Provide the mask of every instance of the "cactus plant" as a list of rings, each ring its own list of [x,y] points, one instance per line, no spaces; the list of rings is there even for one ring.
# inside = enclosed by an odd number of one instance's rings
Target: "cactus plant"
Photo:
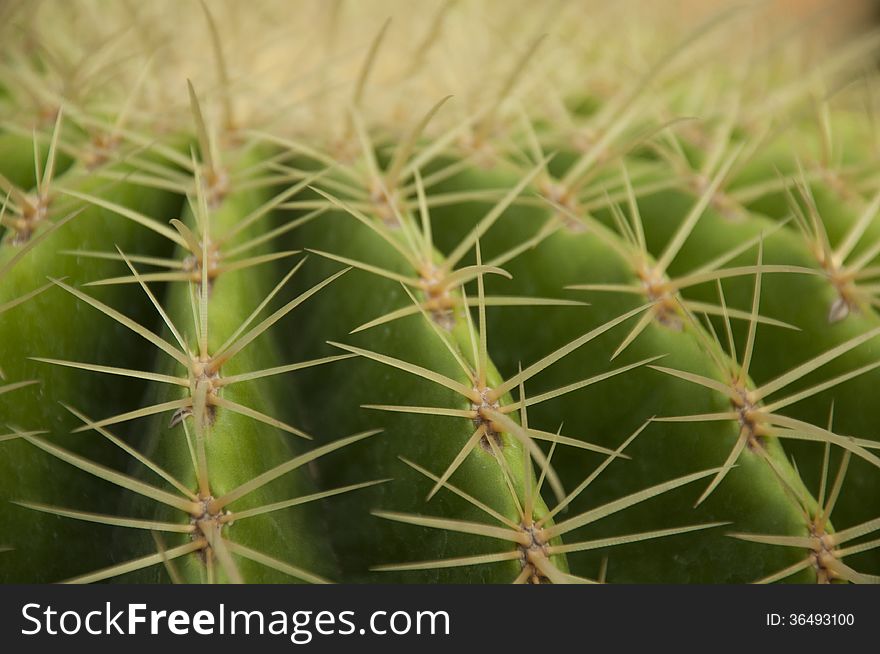
[[[669,2],[655,14],[629,3],[557,3],[547,14],[531,2],[516,16],[494,2],[443,2],[426,15],[422,3],[303,3],[292,18],[285,3],[168,2],[138,6],[81,2],[4,4],[0,140],[0,519],[0,580],[7,582],[97,582],[700,583],[880,581],[880,437],[873,391],[880,373],[878,146],[874,121],[877,81],[864,70],[879,41],[871,35],[820,50],[798,29],[762,35],[767,50],[748,52],[741,35],[764,24],[755,13],[726,11],[685,31],[656,29],[674,15]]]

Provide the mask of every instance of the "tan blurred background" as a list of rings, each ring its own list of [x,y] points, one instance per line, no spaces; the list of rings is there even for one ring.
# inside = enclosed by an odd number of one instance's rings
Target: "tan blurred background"
[[[812,31],[831,41],[838,40],[854,33],[862,32],[873,27],[880,27],[880,0],[766,0],[754,2],[731,0],[677,0],[683,17],[699,19],[716,12],[721,8],[734,5],[763,5],[769,20],[776,22],[793,22],[808,21]]]

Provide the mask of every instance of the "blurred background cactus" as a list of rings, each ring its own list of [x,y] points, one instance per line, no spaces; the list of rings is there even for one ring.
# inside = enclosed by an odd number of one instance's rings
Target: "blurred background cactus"
[[[0,238],[0,582],[733,583],[877,583],[880,579],[880,423],[880,186],[877,63],[880,34],[872,29],[872,3],[517,2],[273,2],[76,2],[0,2]]]

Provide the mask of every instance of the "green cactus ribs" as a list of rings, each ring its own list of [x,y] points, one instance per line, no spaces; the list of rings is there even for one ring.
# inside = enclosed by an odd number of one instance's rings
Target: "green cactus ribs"
[[[442,2],[432,9],[398,0],[371,3],[263,0],[250,2],[36,3],[13,0],[0,9],[0,473],[0,583],[154,583],[877,583],[880,579],[880,408],[873,399],[880,376],[880,140],[876,65],[880,34],[865,33],[825,46],[807,20],[795,24],[761,7],[723,8],[697,24],[672,2],[522,4],[516,11],[491,0]]]

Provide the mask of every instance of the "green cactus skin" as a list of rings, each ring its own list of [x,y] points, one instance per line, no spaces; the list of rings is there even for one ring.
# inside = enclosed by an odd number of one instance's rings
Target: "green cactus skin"
[[[800,331],[767,329],[761,332],[751,374],[759,384],[776,378],[808,360],[876,332],[880,324],[872,308],[868,307],[831,323],[829,316],[840,296],[828,279],[817,275],[768,276],[763,285],[761,313],[770,318],[783,319],[798,327]],[[787,409],[786,414],[815,425],[826,426],[833,406],[833,432],[877,442],[875,409],[869,399],[880,378],[875,367],[880,351],[880,343],[872,339],[843,353],[812,373],[801,376],[791,390],[804,390],[843,376],[852,376],[824,392],[813,394]],[[859,499],[880,493],[877,474],[876,444],[862,443],[864,456],[855,456],[849,466],[843,491],[837,501],[834,515],[836,523],[845,526],[857,525],[876,518],[877,506]],[[757,217],[733,224],[711,213],[695,237],[700,244],[699,251],[694,245],[682,252],[682,257],[693,264],[751,235],[770,232],[775,225]],[[801,236],[791,230],[780,230],[764,238],[764,261],[769,264],[780,263],[795,264],[821,272],[820,267]],[[792,443],[786,446],[811,488],[818,487],[823,461],[822,448],[815,443]],[[742,280],[730,280],[723,285],[731,306],[743,307],[749,292]],[[859,567],[874,568],[877,563],[875,552],[852,562]],[[730,263],[735,265],[747,262],[749,255],[745,254]],[[809,302],[799,301],[805,297],[811,298]],[[783,390],[782,397],[792,392]]]
[[[223,407],[205,408],[211,416],[204,428],[206,489],[193,465],[182,420],[171,426],[168,412],[151,419],[145,431],[143,451],[189,488],[219,499],[258,475],[294,458],[306,450],[297,443],[299,437]],[[287,509],[233,522],[222,529],[235,544],[252,549],[304,571],[302,579],[310,581],[335,576],[335,565],[325,541],[320,514],[308,505],[298,509]],[[271,267],[259,267],[217,274],[209,283],[207,298],[207,355],[212,356],[234,334],[262,298],[272,290]],[[228,248],[264,233],[259,221],[249,229],[232,231],[240,220],[268,200],[261,191],[233,191],[201,219],[210,229],[209,242],[216,240]],[[271,377],[218,388],[215,393],[223,400],[247,407],[278,420],[285,401]],[[247,495],[242,501],[223,507],[223,512],[250,509],[307,495],[315,491],[302,466],[272,484]],[[269,368],[280,360],[277,344],[264,335],[217,370],[220,379]],[[233,553],[236,571],[242,580],[257,583],[297,581],[292,577]],[[187,325],[192,322],[192,300],[187,283],[174,283],[166,302],[168,316],[174,325]],[[208,573],[203,552],[186,556],[177,566],[182,580],[189,582],[206,582]],[[195,402],[198,386],[184,389],[164,385],[151,394],[151,405],[186,397]],[[168,507],[147,509],[159,520],[189,522],[190,517]],[[259,162],[260,156],[253,151],[235,162],[230,174]],[[159,581],[166,575],[162,567],[152,567],[141,580]],[[184,545],[189,535],[166,540],[168,548]],[[217,567],[217,581],[231,581],[230,570]],[[185,418],[191,438],[195,436],[196,415]],[[200,227],[190,211],[186,224],[198,235]],[[170,360],[165,372],[180,375],[180,364]],[[149,538],[140,537],[140,548],[149,550]],[[189,346],[197,356],[199,348],[193,335]],[[181,259],[192,256],[187,250],[177,252]],[[216,265],[222,269],[223,259]]]
[[[116,449],[87,434],[70,434],[79,422],[58,403],[63,402],[89,414],[113,410],[144,390],[142,384],[109,379],[92,379],[81,372],[36,361],[30,357],[67,358],[104,363],[109,342],[120,348],[119,365],[132,367],[145,366],[145,355],[135,336],[110,320],[92,320],[90,329],[74,330],[70,326],[91,309],[84,303],[49,282],[47,278],[82,280],[83,260],[64,251],[123,248],[154,255],[164,254],[162,239],[100,207],[84,207],[81,213],[54,228],[45,225],[32,238],[46,237],[3,276],[0,305],[8,304],[41,288],[46,290],[4,313],[0,328],[0,354],[7,383],[35,380],[40,382],[0,396],[0,410],[4,425],[29,432],[47,432],[55,443],[106,463],[120,460]],[[59,518],[11,505],[4,513],[6,540],[16,550],[3,556],[1,578],[5,581],[54,581],[70,575],[75,562],[97,565],[107,561],[109,552],[89,546],[93,534],[105,532],[97,526],[61,526]],[[104,483],[81,484],[81,479],[68,468],[21,440],[2,442],[3,501],[60,502],[96,509],[112,507],[112,497]],[[73,189],[86,193],[99,189],[105,199],[159,214],[176,212],[180,201],[172,193],[87,177],[79,179]],[[104,289],[98,296],[114,303],[137,320],[147,321],[149,314],[144,302],[121,289]],[[49,221],[61,221],[81,205],[62,196],[50,206]],[[9,234],[0,251],[3,264],[10,262],[25,245],[13,245]],[[90,262],[90,274],[98,279],[111,273],[110,262]],[[59,547],[70,547],[70,558],[54,556]],[[57,182],[66,188],[64,177]]]
[[[451,389],[362,356],[339,366],[307,371],[295,381],[298,401],[311,428],[323,427],[324,433],[335,436],[379,426],[383,435],[334,457],[322,467],[323,484],[345,485],[368,469],[394,480],[355,496],[343,498],[330,511],[331,529],[345,569],[363,572],[378,563],[408,563],[418,551],[421,561],[496,553],[500,549],[496,540],[417,527],[370,515],[370,509],[435,516],[441,518],[486,522],[482,511],[449,492],[439,492],[426,507],[424,500],[435,482],[404,463],[402,458],[440,476],[476,431],[472,418],[362,410],[360,406],[392,403],[403,406],[446,408],[461,411],[471,410],[471,402]],[[339,280],[336,290],[351,299],[342,305],[330,298],[316,302],[306,318],[295,323],[299,338],[287,340],[287,348],[294,359],[307,352],[309,339],[339,340],[346,345],[388,356],[426,368],[470,389],[475,383],[465,375],[437,333],[439,328],[419,313],[390,324],[348,336],[348,332],[366,322],[394,310],[412,306],[412,300],[398,282],[356,269]],[[412,276],[413,268],[375,232],[338,210],[316,218],[291,232],[290,246],[312,248],[378,266],[398,274]],[[522,521],[504,478],[504,473],[488,443],[475,446],[449,481],[515,523]],[[518,559],[493,565],[430,570],[375,573],[364,580],[416,582],[510,582],[522,572]],[[524,501],[523,447],[510,433],[497,436],[520,502]],[[446,337],[469,366],[474,364],[468,329],[460,309],[449,316],[455,326]],[[298,284],[306,289],[319,278],[339,269],[338,263],[324,258],[305,268]],[[541,519],[547,510],[540,498],[536,499],[531,519]],[[489,388],[498,384],[498,376],[491,364],[486,374]],[[568,571],[563,556],[551,559],[562,572]],[[512,404],[509,395],[503,396],[501,405]],[[328,347],[327,354],[341,351]]]
[[[2,173],[14,186],[26,190],[32,190],[36,185],[36,171],[34,161],[35,148],[34,143],[34,136],[30,135],[25,136],[16,132],[0,132],[0,149],[4,154],[4,164]],[[41,168],[45,166],[50,146],[44,134],[38,134],[36,150],[39,157]],[[58,174],[63,174],[73,163],[72,158],[60,150],[56,155],[55,167]]]
[[[730,401],[718,392],[678,380],[657,379],[658,372],[642,366],[531,411],[535,423],[551,429],[550,421],[566,416],[566,429],[605,446],[636,428],[639,418],[722,412],[729,409]],[[748,447],[738,459],[738,466],[695,512],[690,508],[702,492],[685,489],[619,517],[608,529],[628,530],[647,525],[660,514],[664,523],[693,518],[700,522],[723,521],[736,514],[738,530],[802,535],[808,527],[772,468]],[[626,245],[600,225],[588,223],[584,228],[559,228],[539,244],[506,264],[513,280],[490,280],[489,287],[502,294],[572,297],[565,287],[577,284],[632,284],[636,278],[632,262],[625,257]],[[727,574],[725,580],[735,584],[758,579],[795,562],[794,553],[778,552],[780,558],[768,557],[764,548],[747,545],[717,533],[706,532],[608,551],[610,575],[616,572],[624,581],[705,582]],[[655,317],[617,360],[607,363],[633,325],[626,325],[553,367],[551,388],[575,382],[588,371],[592,376],[663,356],[653,364],[702,375],[727,385],[729,378],[717,362],[728,362],[724,354],[679,308],[658,306]],[[589,505],[671,477],[724,463],[736,442],[739,425],[730,421],[681,424],[654,422],[627,451],[634,454],[634,461],[618,463],[621,473],[596,486],[585,500]],[[493,351],[503,369],[513,369],[519,363],[511,357],[553,347],[643,303],[639,296],[590,293],[591,308],[576,311],[557,308],[499,310],[488,329],[500,335]],[[487,255],[505,251],[538,233],[553,216],[545,210],[522,207],[509,211],[484,238]],[[774,467],[801,491],[805,491],[773,438],[761,441]],[[456,188],[504,187],[503,175],[470,171],[454,184]],[[565,480],[575,478],[589,463],[582,457],[569,456],[558,469]],[[449,221],[467,219],[459,206],[437,216],[437,226],[449,227]],[[572,557],[571,566],[597,567],[597,558],[582,554],[582,564]],[[520,321],[514,316],[531,311],[536,315]],[[692,549],[687,538],[698,538],[701,545]],[[546,385],[530,391],[533,396],[546,391]],[[609,404],[608,397],[627,399]],[[535,270],[554,272],[535,276]],[[698,552],[692,559],[686,552]],[[527,344],[515,349],[513,343]]]
[[[402,2],[368,43],[360,43],[377,8],[304,9],[295,16],[315,39],[307,45],[289,37],[289,9],[266,1],[254,12],[196,2],[131,8],[9,4],[0,27],[0,160],[0,582],[149,582],[586,583],[880,582],[880,438],[872,395],[880,376],[877,286],[880,238],[874,78],[861,70],[880,42],[875,34],[813,57],[800,30],[786,30],[746,53],[737,11],[722,12],[676,42],[646,15],[562,3],[544,15],[496,16],[491,3],[449,2],[429,20]]]
[[[156,496],[156,492],[139,493],[140,500],[123,502],[123,515],[151,515],[150,520],[116,538],[120,551],[148,551],[139,557],[115,561],[117,566],[84,574],[76,581],[92,581],[133,573],[121,579],[153,582],[171,577],[180,581],[321,582],[336,569],[324,537],[320,514],[309,502],[323,499],[315,493],[304,467],[320,455],[365,437],[369,433],[306,452],[289,441],[306,435],[273,416],[284,402],[268,379],[282,371],[274,370],[278,358],[277,345],[265,337],[251,344],[271,322],[251,324],[257,316],[247,304],[278,291],[259,265],[282,257],[258,253],[248,266],[226,258],[226,251],[259,238],[265,232],[259,220],[267,199],[260,190],[233,191],[208,209],[204,191],[197,195],[199,221],[189,212],[189,227],[176,223],[186,248],[178,251],[179,260],[190,263],[191,273],[184,272],[184,283],[174,283],[167,299],[166,343],[174,343],[197,315],[195,334],[172,365],[160,365],[160,375],[179,375],[181,363],[189,362],[179,383],[164,384],[150,392],[151,406],[174,404],[154,417],[140,439],[148,460],[176,482],[180,495],[175,503]],[[236,175],[262,160],[252,152],[230,170],[234,189]],[[95,431],[135,416],[126,413],[87,423]],[[192,295],[185,277],[202,275],[197,297]],[[106,281],[143,283],[150,275],[141,276],[132,265],[133,279],[115,278]],[[149,525],[168,534],[154,544],[145,532]],[[170,558],[166,570],[158,565],[165,554]],[[324,494],[355,490],[361,485]],[[183,392],[174,389],[181,383],[187,386]]]

